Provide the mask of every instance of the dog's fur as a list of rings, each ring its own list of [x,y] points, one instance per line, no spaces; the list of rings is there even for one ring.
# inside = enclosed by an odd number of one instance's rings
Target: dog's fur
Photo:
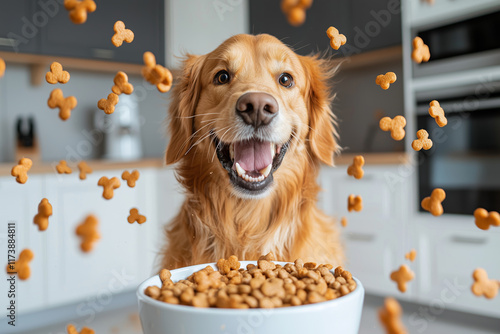
[[[316,182],[319,171],[320,163],[333,164],[333,155],[337,148],[334,116],[330,108],[333,97],[330,90],[329,81],[335,70],[331,61],[315,56],[299,56],[277,39],[266,34],[254,36],[241,34],[231,37],[211,53],[201,56],[188,55],[184,62],[183,73],[172,92],[169,129],[170,139],[166,154],[166,164],[176,164],[177,178],[184,188],[186,197],[179,213],[166,227],[168,243],[162,254],[162,267],[171,269],[189,265],[211,262],[235,254],[240,259],[253,260],[272,250],[279,260],[289,261],[298,258],[318,262],[342,264],[344,258],[335,221],[316,208],[317,195],[320,189]],[[210,137],[211,130],[224,142],[230,143],[241,139],[242,127],[235,112],[236,101],[243,93],[256,91],[271,94],[279,102],[279,114],[269,126],[268,140],[283,144],[291,137],[291,143],[281,165],[273,174],[274,180],[270,190],[260,197],[248,196],[234,189],[225,170],[217,159],[215,146]],[[234,75],[229,84],[216,86],[213,82],[215,74],[224,68]],[[295,84],[291,89],[280,86],[277,79],[282,72],[288,72],[293,76]]]

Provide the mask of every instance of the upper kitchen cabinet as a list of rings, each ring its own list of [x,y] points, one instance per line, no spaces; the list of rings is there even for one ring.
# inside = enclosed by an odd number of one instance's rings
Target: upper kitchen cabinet
[[[29,53],[35,53],[39,48],[39,39],[37,38],[41,25],[45,22],[47,17],[39,14],[35,16],[35,2],[27,0],[9,0],[0,3],[0,51],[24,52]]]
[[[294,48],[298,53],[302,55],[330,49],[329,42],[325,32],[329,26],[334,26],[347,37],[347,45],[340,48],[336,53],[342,57],[401,44],[401,27],[400,0],[348,0],[326,1],[314,1],[312,7],[307,10],[306,21],[302,26],[296,27],[289,25],[280,7],[281,0],[251,0],[250,5],[250,28],[252,33],[270,33]]]
[[[142,56],[145,51],[150,51],[154,53],[159,63],[163,63],[164,55],[164,0],[154,0],[140,1],[134,0],[108,0],[104,1],[97,1],[97,10],[89,14],[87,21],[83,24],[75,24],[70,21],[67,10],[61,9],[47,24],[42,30],[41,37],[41,54],[52,55],[109,60],[134,63],[142,63]],[[111,43],[111,38],[114,34],[113,25],[118,20],[124,21],[127,29],[131,29],[135,33],[134,41],[130,44],[125,42],[118,48]]]
[[[69,18],[68,12],[61,3],[64,1],[52,0],[40,1],[8,1],[0,4],[0,37],[11,36],[13,31],[20,36],[21,43],[19,47],[19,52],[56,56],[103,60],[131,63],[142,63],[142,56],[145,51],[150,51],[154,53],[159,63],[164,63],[164,19],[165,13],[163,0],[116,0],[96,1],[97,10],[89,14],[86,22],[82,24],[73,24]],[[136,36],[131,44],[125,43],[118,49],[110,41],[114,33],[113,26],[117,20],[123,21],[128,29],[132,30]],[[2,44],[10,44],[1,48],[5,51],[16,51],[11,45],[11,40],[7,40]],[[29,43],[22,44],[27,39]]]

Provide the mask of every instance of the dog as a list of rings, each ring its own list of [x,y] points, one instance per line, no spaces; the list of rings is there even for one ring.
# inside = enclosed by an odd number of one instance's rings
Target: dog
[[[338,149],[335,117],[330,107],[333,97],[330,87],[330,80],[336,69],[334,63],[317,55],[309,56],[298,55],[276,38],[268,34],[255,35],[239,34],[226,40],[212,52],[201,56],[187,55],[183,63],[182,75],[172,91],[172,98],[169,110],[169,128],[170,138],[166,153],[166,165],[175,164],[176,177],[185,190],[185,200],[178,214],[166,227],[167,245],[162,251],[162,268],[172,269],[185,266],[211,262],[234,255],[243,260],[257,260],[260,255],[272,252],[279,261],[292,261],[299,257],[304,260],[339,265],[343,263],[344,255],[335,221],[319,210],[316,204],[320,188],[316,182],[321,164],[333,165],[333,156]]]

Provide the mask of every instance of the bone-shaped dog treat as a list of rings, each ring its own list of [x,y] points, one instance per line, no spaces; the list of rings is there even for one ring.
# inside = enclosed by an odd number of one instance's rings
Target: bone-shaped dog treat
[[[333,49],[337,50],[343,45],[346,43],[346,36],[342,34],[339,34],[339,30],[332,26],[327,29],[326,33],[330,40],[330,44]]]
[[[32,163],[31,159],[27,158],[22,158],[21,160],[20,158],[18,165],[14,166],[11,171],[11,175],[15,177],[17,182],[22,184],[26,183],[28,179],[28,175],[27,173],[30,169],[31,168],[33,163]]]
[[[65,160],[61,160],[57,166],[56,167],[57,172],[60,174],[70,174],[72,173],[72,169],[68,166],[67,167],[67,163]]]
[[[140,175],[139,171],[135,170],[131,173],[125,170],[122,174],[122,179],[126,181],[127,181],[127,185],[130,187],[135,187],[136,181],[139,179]]]
[[[48,227],[49,222],[49,218],[53,213],[52,206],[46,198],[43,198],[39,204],[38,209],[38,213],[34,216],[34,220],[33,220],[35,225],[38,225],[39,230],[42,231],[46,230]]]
[[[384,117],[380,120],[379,125],[382,131],[390,131],[391,133],[391,137],[395,140],[399,141],[403,139],[405,135],[405,131],[404,128],[406,125],[406,119],[402,116],[399,115],[394,117],[394,120],[389,117]]]
[[[238,270],[240,267],[240,262],[239,262],[237,257],[233,255],[232,254],[227,260],[222,258],[218,260],[216,265],[220,272],[224,273],[225,274],[229,273],[229,271],[234,270]]]
[[[164,67],[160,65],[156,64],[156,60],[154,54],[150,52],[145,52],[143,56],[144,63],[145,65],[142,70],[142,74],[145,79],[152,84],[157,86],[157,90],[163,93],[169,91],[172,86],[173,81],[173,77],[170,71]]]
[[[115,33],[112,37],[111,40],[114,46],[119,47],[123,44],[124,41],[128,43],[131,43],[134,39],[134,34],[131,29],[126,29],[125,26],[124,22],[120,21],[116,21],[114,25],[114,29]]]
[[[415,37],[413,41],[413,47],[412,58],[416,63],[427,62],[430,58],[430,54],[429,47],[423,42],[422,38],[418,37]]]
[[[98,225],[98,221],[96,217],[92,215],[88,215],[85,219],[81,224],[77,226],[76,231],[76,235],[81,238],[81,243],[80,247],[83,252],[87,252],[91,251],[93,247],[95,242],[100,238],[100,236],[97,229]]]
[[[489,212],[486,210],[482,208],[478,208],[474,211],[475,223],[477,227],[483,230],[487,230],[492,226],[500,226],[500,214],[497,212],[493,211]]]
[[[362,200],[361,196],[356,196],[352,194],[348,196],[348,211],[350,212],[353,210],[358,212],[362,210]]]
[[[407,283],[412,280],[413,280],[414,276],[414,274],[411,270],[407,265],[402,265],[399,269],[391,273],[390,278],[397,283],[398,288],[400,292],[406,292],[407,288]]]
[[[342,217],[341,220],[341,225],[342,227],[346,227],[348,224],[347,218],[346,217]]]
[[[96,3],[92,0],[64,0],[64,4],[65,8],[69,11],[69,16],[71,21],[76,24],[81,24],[87,21],[87,14],[96,11]]]
[[[401,320],[402,310],[400,305],[395,298],[386,298],[384,302],[384,307],[380,308],[378,313],[379,319],[381,323],[385,329],[387,334],[407,334],[407,331],[403,324]]]
[[[63,68],[61,64],[57,62],[53,62],[50,67],[50,71],[46,73],[46,81],[50,84],[55,84],[59,82],[59,83],[63,84],[67,83],[70,79],[70,75],[69,72],[63,70]]]
[[[83,327],[79,333],[74,325],[70,324],[67,327],[67,333],[70,334],[93,334],[95,333],[93,329],[87,327]]]
[[[98,102],[98,108],[102,110],[107,114],[111,114],[115,111],[115,107],[118,102],[119,102],[119,98],[117,94],[113,93],[110,93],[107,98],[108,99],[100,99]]]
[[[87,174],[93,173],[92,172],[92,170],[85,161],[80,161],[77,166],[80,172],[79,175],[80,180],[84,180],[87,178]]]
[[[353,157],[353,163],[349,166],[347,170],[347,174],[356,178],[356,179],[360,179],[363,177],[364,173],[362,166],[364,166],[365,162],[364,157],[360,155]]]
[[[406,254],[405,253],[405,258],[413,263],[416,258],[417,253],[415,249],[412,249],[411,251]]]
[[[412,142],[412,147],[415,151],[419,151],[423,148],[424,150],[428,150],[432,147],[433,143],[431,139],[428,138],[428,132],[424,129],[420,129],[417,133],[417,139]]]
[[[382,89],[387,90],[390,86],[390,84],[394,83],[397,79],[397,77],[395,73],[393,72],[388,72],[384,75],[378,75],[376,78],[376,84],[380,86]]]
[[[33,260],[34,256],[33,252],[29,249],[24,249],[20,254],[18,260],[13,263],[15,264],[7,264],[6,270],[8,274],[17,273],[19,280],[25,280],[29,278],[31,274],[29,263]]]
[[[144,215],[140,215],[138,209],[134,208],[130,210],[130,214],[127,219],[130,224],[132,224],[135,222],[139,223],[137,224],[144,224],[142,223],[146,222],[146,218]]]
[[[0,78],[4,76],[5,71],[6,67],[5,61],[1,58],[0,59]]]
[[[63,93],[61,89],[57,88],[52,91],[48,100],[48,106],[53,109],[59,108],[59,116],[63,121],[68,119],[71,115],[71,110],[77,106],[77,100],[74,96],[70,96],[64,99]]]
[[[134,89],[133,85],[128,82],[128,78],[127,74],[121,71],[119,71],[116,75],[114,79],[114,86],[112,86],[112,92],[118,95],[124,93],[128,95],[130,95],[134,90]]]
[[[498,293],[500,286],[500,281],[493,280],[488,278],[487,272],[482,268],[477,268],[473,273],[474,284],[471,287],[473,294],[477,296],[483,296],[488,299],[493,299]]]
[[[440,127],[444,127],[447,123],[447,119],[444,112],[443,108],[442,108],[437,100],[434,100],[430,102],[430,107],[428,111],[429,111],[430,116],[434,118],[436,122]]]
[[[446,194],[444,190],[440,188],[435,188],[432,192],[430,197],[426,197],[422,200],[421,205],[421,206],[424,210],[429,211],[432,215],[437,216],[439,216],[443,214],[443,208],[441,203],[443,202],[446,197]]]
[[[112,198],[114,194],[114,189],[115,189],[119,188],[121,184],[118,178],[117,177],[113,177],[110,179],[104,176],[100,178],[98,182],[98,186],[103,186],[103,197],[108,200]]]
[[[302,25],[305,21],[306,17],[306,11],[312,4],[313,0],[282,0],[281,5],[282,12],[286,15],[289,23],[294,26],[298,26]]]

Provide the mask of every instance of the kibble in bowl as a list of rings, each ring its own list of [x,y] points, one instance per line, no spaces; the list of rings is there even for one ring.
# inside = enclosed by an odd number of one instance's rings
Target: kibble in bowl
[[[186,333],[305,333],[311,330],[340,331],[344,333],[357,333],[361,316],[364,293],[361,283],[348,272],[339,268],[311,263],[304,263],[298,260],[294,263],[268,261],[264,257],[257,261],[239,261],[232,257],[222,262],[192,266],[169,271],[164,271],[140,284],[137,292],[141,322],[145,334]]]

